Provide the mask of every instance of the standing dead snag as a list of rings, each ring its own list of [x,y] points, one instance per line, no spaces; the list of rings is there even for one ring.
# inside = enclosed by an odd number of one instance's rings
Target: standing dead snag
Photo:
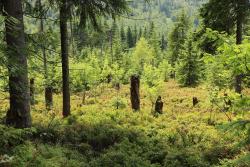
[[[131,85],[130,89],[131,97],[130,96],[131,101],[132,109],[136,111],[140,110],[140,94],[139,90],[140,86],[140,80],[138,76],[131,76]]]
[[[163,112],[163,104],[161,96],[159,96],[156,101],[155,106],[155,113],[158,114],[162,114]]]
[[[46,105],[46,109],[49,110],[52,108],[53,104],[53,87],[49,86],[46,86],[45,91],[45,97]]]
[[[197,97],[193,97],[193,107],[195,107],[199,102]]]

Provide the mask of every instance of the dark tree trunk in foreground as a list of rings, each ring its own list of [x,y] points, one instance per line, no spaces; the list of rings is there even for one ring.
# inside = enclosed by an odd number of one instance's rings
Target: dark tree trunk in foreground
[[[236,44],[238,45],[242,44],[243,36],[243,13],[242,8],[244,4],[244,1],[246,0],[239,0],[237,6],[238,14],[237,12],[236,31]],[[235,92],[241,94],[242,92],[242,78],[243,78],[241,74],[240,74],[235,77]]]
[[[68,44],[68,40],[67,21],[67,4],[66,0],[62,0],[62,3],[60,9],[60,24],[61,42],[61,53],[62,69],[63,87],[63,116],[66,117],[70,115],[70,97],[69,78],[69,68],[68,51],[69,53]]]
[[[139,91],[140,87],[140,80],[138,76],[132,76],[131,79],[131,85],[130,89],[131,97],[131,101],[132,109],[138,111],[136,110],[140,110],[140,89]]]
[[[25,45],[24,26],[23,21],[22,0],[4,0],[4,9],[7,15],[7,17],[5,21],[6,31],[7,52],[8,56],[9,85],[10,103],[10,108],[7,114],[6,119],[6,123],[17,128],[26,128],[31,126],[30,105],[29,83],[28,76],[27,61],[27,57],[25,51]],[[15,18],[15,20],[12,19]]]

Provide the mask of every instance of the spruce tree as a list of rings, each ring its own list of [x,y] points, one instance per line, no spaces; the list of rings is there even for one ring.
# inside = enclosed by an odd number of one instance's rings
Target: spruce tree
[[[31,126],[30,103],[29,83],[28,78],[28,71],[27,58],[25,37],[24,28],[22,1],[20,0],[10,0],[6,1],[3,1],[3,7],[6,15],[5,22],[5,27],[6,31],[5,36],[7,47],[8,68],[9,72],[9,96],[10,108],[7,113],[6,118],[6,123],[17,128],[27,128]]]
[[[135,24],[134,26],[134,30],[133,34],[134,38],[133,36],[134,40],[134,47],[136,45],[138,38],[137,26]]]
[[[128,48],[133,48],[134,46],[134,41],[132,31],[130,27],[128,27],[127,32],[127,42]]]
[[[186,11],[182,11],[180,15],[179,15],[172,31],[170,34],[169,40],[170,42],[169,46],[170,54],[170,62],[173,68],[180,57],[181,53],[181,50],[183,50],[184,44],[187,38],[189,29],[190,29],[190,21],[189,16],[184,12]]]
[[[126,42],[126,37],[124,29],[124,26],[122,24],[120,31],[120,36],[121,40],[123,43]]]
[[[197,51],[198,50],[193,41],[192,38],[189,38],[185,43],[184,48],[181,52],[181,58],[177,66],[177,77],[178,83],[182,85],[183,86],[194,86],[198,84],[200,77],[200,66],[199,55]]]

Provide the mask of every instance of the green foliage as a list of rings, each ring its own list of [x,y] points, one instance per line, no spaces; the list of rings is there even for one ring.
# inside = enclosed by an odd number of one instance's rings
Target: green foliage
[[[141,38],[138,42],[134,51],[132,55],[131,62],[132,63],[131,72],[129,73],[134,74],[140,75],[143,71],[144,66],[145,64],[150,65],[150,64],[153,65],[154,63],[154,57],[153,50],[145,38]]]
[[[112,107],[114,107],[116,109],[122,109],[126,108],[128,104],[127,103],[126,99],[118,97],[114,97],[111,101]]]
[[[23,143],[31,137],[34,132],[36,132],[35,129],[21,129],[9,128],[5,126],[1,125],[0,126],[0,153],[7,153],[12,147]]]
[[[59,27],[56,23],[58,15],[56,6],[48,6],[47,0],[42,0],[45,13],[40,16],[40,11],[32,6],[38,3],[28,0],[25,4],[25,12],[31,12],[24,18],[28,52],[29,73],[30,77],[35,78],[36,96],[38,103],[31,108],[34,122],[32,129],[16,129],[0,125],[0,166],[58,167],[62,166],[69,167],[78,166],[103,167],[199,167],[222,166],[247,166],[249,162],[249,146],[250,140],[249,115],[250,101],[248,88],[242,96],[232,92],[233,76],[240,74],[244,76],[245,81],[243,86],[247,87],[250,65],[250,43],[247,39],[240,45],[235,45],[233,39],[236,17],[236,12],[231,0],[221,1],[213,0],[201,10],[204,25],[190,34],[192,26],[200,24],[197,18],[193,24],[190,18],[194,18],[197,7],[207,0],[163,0],[153,1],[150,5],[141,0],[130,2],[123,0],[80,1],[68,0],[72,6],[69,19],[70,69],[70,79],[72,115],[64,119],[61,118],[61,90],[62,84],[60,58],[60,44]],[[130,111],[129,96],[129,79],[131,75],[138,75],[141,80],[140,92],[141,98],[141,112],[134,112]],[[5,54],[5,41],[0,46],[0,87],[8,91],[8,65]],[[53,86],[55,106],[50,111],[45,111],[42,93],[45,86]],[[158,96],[162,96],[164,103],[164,113],[157,118],[153,116],[151,110]],[[5,109],[9,107],[7,103],[9,97],[6,92],[0,91],[0,116],[5,116]],[[203,79],[207,85],[199,85],[199,87],[181,87],[169,78],[172,72],[176,72],[177,80],[181,86],[196,86]],[[46,78],[43,64],[43,55],[40,50],[44,47],[47,57],[48,73]],[[45,32],[40,32],[38,23],[40,17],[44,17]],[[4,18],[0,17],[0,38],[4,40],[4,28],[3,24]],[[199,105],[192,107],[192,99],[196,95],[199,99]],[[129,5],[132,9],[128,15],[123,15]],[[117,21],[109,16],[122,15]],[[86,102],[82,104],[82,92],[86,97]],[[227,31],[231,36],[219,31]],[[169,41],[164,39],[169,33]],[[230,100],[232,104],[224,104]],[[79,23],[85,27],[79,28]],[[98,26],[100,31],[94,31]],[[227,119],[233,122],[227,124]],[[178,11],[184,7],[186,10]],[[29,1],[31,6],[26,6]]]
[[[197,48],[191,38],[186,41],[184,49],[180,55],[180,60],[176,67],[177,71],[177,79],[179,83],[183,86],[194,86],[198,84],[200,80],[201,70],[200,65],[201,67],[201,62],[199,52]]]
[[[163,88],[163,78],[161,78],[161,74],[159,70],[151,65],[145,65],[144,68],[141,78],[143,85],[143,90],[147,92],[147,96],[150,100],[152,104],[154,104],[158,96],[160,96]]]
[[[134,47],[134,41],[132,31],[130,27],[128,27],[127,32],[127,42],[128,48],[130,48]]]
[[[207,69],[207,74],[208,82],[213,86],[218,86],[219,89],[226,89],[231,88],[231,87],[233,83],[233,76],[241,74],[246,75],[248,75],[250,66],[249,68],[250,57],[248,53],[249,48],[249,44],[245,41],[243,44],[239,45],[233,44],[230,41],[229,43],[225,43],[218,48],[218,54],[217,56],[213,56],[209,55],[205,58]]]
[[[224,42],[228,40],[228,36],[227,35],[211,29],[210,28],[206,28],[204,31],[204,28],[201,26],[198,31],[194,33],[194,39],[197,43],[198,47],[205,53],[212,54],[212,55],[216,54],[217,50],[220,46],[224,44]]]
[[[178,16],[173,29],[172,30],[170,34],[169,39],[170,44],[169,45],[170,55],[169,59],[172,66],[176,66],[175,65],[179,59],[181,52],[184,48],[184,46],[186,39],[187,39],[190,28],[190,19],[189,17],[184,10],[178,15]]]
[[[167,60],[163,60],[159,65],[159,67],[158,67],[161,74],[161,78],[166,82],[167,82],[170,76],[171,70],[172,72],[172,67],[171,66],[168,62]]]
[[[43,144],[36,145],[28,142],[28,143],[18,146],[13,150],[16,156],[10,164],[13,166],[23,167],[28,166],[34,167],[41,166],[47,166],[56,167],[63,166],[68,167],[87,166],[87,162],[85,158],[80,155],[77,151],[70,150],[66,148],[63,148],[59,146],[54,146]]]
[[[200,14],[203,19],[203,22],[205,27],[214,29],[212,30],[217,30],[221,32],[226,32],[231,35],[234,31],[236,21],[240,16],[243,22],[244,20],[245,22],[247,16],[249,12],[249,1],[247,0],[236,1],[232,0],[227,0],[223,1],[217,0],[209,0],[200,10]]]

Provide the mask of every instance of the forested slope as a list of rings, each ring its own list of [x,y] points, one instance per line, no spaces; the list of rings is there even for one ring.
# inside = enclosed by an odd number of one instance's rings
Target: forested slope
[[[116,0],[0,0],[0,167],[159,167],[250,167],[250,161],[250,23],[250,0],[209,0],[205,1],[183,0],[140,0],[136,1]]]

